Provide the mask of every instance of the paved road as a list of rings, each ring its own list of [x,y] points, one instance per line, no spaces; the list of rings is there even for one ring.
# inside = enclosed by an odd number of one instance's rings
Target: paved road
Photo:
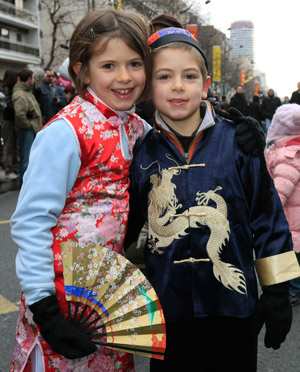
[[[0,294],[0,372],[8,372],[14,343],[14,339],[20,294],[20,288],[15,275],[15,269],[14,262],[16,251],[16,247],[10,237],[9,220],[16,204],[18,193],[17,191],[10,191],[0,195]],[[258,372],[300,372],[300,306],[293,308],[294,315],[294,319],[291,331],[288,336],[286,341],[278,351],[267,349],[263,346],[263,339],[264,333],[263,330],[259,338],[258,367]],[[149,369],[149,359],[142,357],[136,357],[136,372],[147,372]],[[231,356],[234,357],[234,349]]]

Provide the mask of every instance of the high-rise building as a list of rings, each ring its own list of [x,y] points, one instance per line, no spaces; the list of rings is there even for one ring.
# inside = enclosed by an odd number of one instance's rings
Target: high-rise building
[[[256,65],[255,64],[254,45],[254,24],[250,21],[237,21],[231,24],[230,35],[230,39],[232,56],[235,58],[242,56],[248,58],[252,66]]]
[[[18,70],[29,65],[39,65],[41,61],[40,32],[40,26],[38,9],[39,1],[37,0],[12,0],[8,1],[0,0],[0,77],[2,78],[5,70],[10,69],[14,69]]]

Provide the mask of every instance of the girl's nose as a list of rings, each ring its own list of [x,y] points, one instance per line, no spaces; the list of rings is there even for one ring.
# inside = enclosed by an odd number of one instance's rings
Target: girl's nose
[[[129,71],[126,67],[120,67],[118,74],[117,80],[120,82],[127,82],[131,80],[131,75]]]

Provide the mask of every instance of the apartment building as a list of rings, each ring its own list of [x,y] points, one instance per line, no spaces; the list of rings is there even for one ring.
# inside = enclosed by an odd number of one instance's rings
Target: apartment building
[[[41,62],[40,24],[39,17],[39,0],[0,0],[0,78],[2,78],[5,70],[14,68],[18,70],[24,67],[30,66],[39,66]]]

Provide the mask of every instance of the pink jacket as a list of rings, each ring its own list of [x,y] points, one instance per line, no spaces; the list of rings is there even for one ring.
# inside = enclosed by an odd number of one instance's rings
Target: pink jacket
[[[292,136],[286,136],[274,141],[274,144],[265,153],[266,160],[269,171],[273,179],[284,209],[292,235],[295,253],[300,253],[300,137]]]

